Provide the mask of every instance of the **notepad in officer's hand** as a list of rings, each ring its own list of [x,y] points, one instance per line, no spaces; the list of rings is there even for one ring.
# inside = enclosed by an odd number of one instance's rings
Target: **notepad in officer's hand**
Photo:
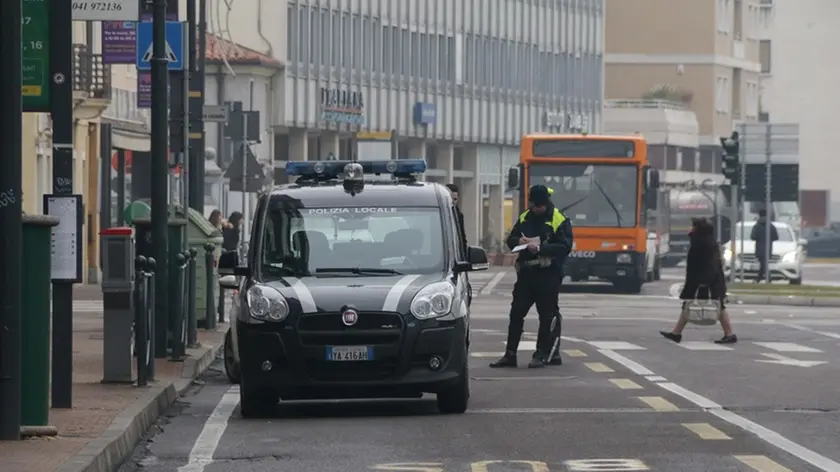
[[[512,250],[513,253],[519,252],[527,248],[528,246],[528,244],[520,244],[522,245],[515,246]]]

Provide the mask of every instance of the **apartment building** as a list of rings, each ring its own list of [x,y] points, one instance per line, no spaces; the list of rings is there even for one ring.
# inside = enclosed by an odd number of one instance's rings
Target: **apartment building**
[[[690,163],[677,159],[662,159],[663,164],[673,161],[678,170],[718,174],[720,166],[719,136],[727,135],[732,131],[734,123],[759,120],[759,99],[761,15],[765,7],[757,0],[606,0],[605,98],[614,100],[661,99],[680,103],[696,114],[699,135],[696,156]],[[667,140],[664,144],[666,155],[671,147]],[[685,155],[684,149],[673,151]]]
[[[840,181],[836,178],[837,160],[837,118],[840,107],[840,93],[837,86],[840,75],[840,61],[834,51],[840,42],[840,33],[834,20],[840,16],[840,2],[829,0],[813,0],[794,2],[777,0],[767,18],[768,22],[761,45],[762,80],[761,105],[762,119],[775,122],[792,122],[800,124],[800,185],[802,189],[829,191],[830,221],[840,221]]]

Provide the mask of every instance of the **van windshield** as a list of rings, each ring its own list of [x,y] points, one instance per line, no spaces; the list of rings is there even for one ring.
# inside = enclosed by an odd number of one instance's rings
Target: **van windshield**
[[[307,276],[336,273],[343,275],[394,274],[422,274],[442,271],[444,266],[444,243],[440,212],[437,208],[367,207],[301,208],[283,201],[275,201],[270,204],[265,221],[261,257],[263,272],[269,276]]]

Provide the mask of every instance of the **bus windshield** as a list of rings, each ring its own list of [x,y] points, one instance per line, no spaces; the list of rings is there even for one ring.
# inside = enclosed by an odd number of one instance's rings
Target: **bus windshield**
[[[579,164],[575,163],[551,164],[538,163],[529,165],[530,185],[541,184],[553,189],[552,201],[557,208],[563,210],[566,216],[578,227],[612,227],[629,228],[636,227],[639,213],[637,209],[638,193],[638,167],[631,164]]]

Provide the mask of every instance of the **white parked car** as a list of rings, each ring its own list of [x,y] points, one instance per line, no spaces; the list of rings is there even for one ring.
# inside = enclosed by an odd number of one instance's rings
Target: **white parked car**
[[[777,280],[786,280],[793,285],[801,285],[803,278],[803,268],[805,252],[807,241],[799,239],[793,227],[787,223],[773,222],[778,234],[779,239],[773,243],[769,267],[772,279]],[[750,237],[756,222],[746,222],[736,224],[734,263],[730,242],[725,242],[723,254],[725,271],[728,276],[733,265],[736,275],[740,274],[743,267],[744,279],[753,279],[758,275],[759,267],[758,259],[755,253],[755,243]]]

